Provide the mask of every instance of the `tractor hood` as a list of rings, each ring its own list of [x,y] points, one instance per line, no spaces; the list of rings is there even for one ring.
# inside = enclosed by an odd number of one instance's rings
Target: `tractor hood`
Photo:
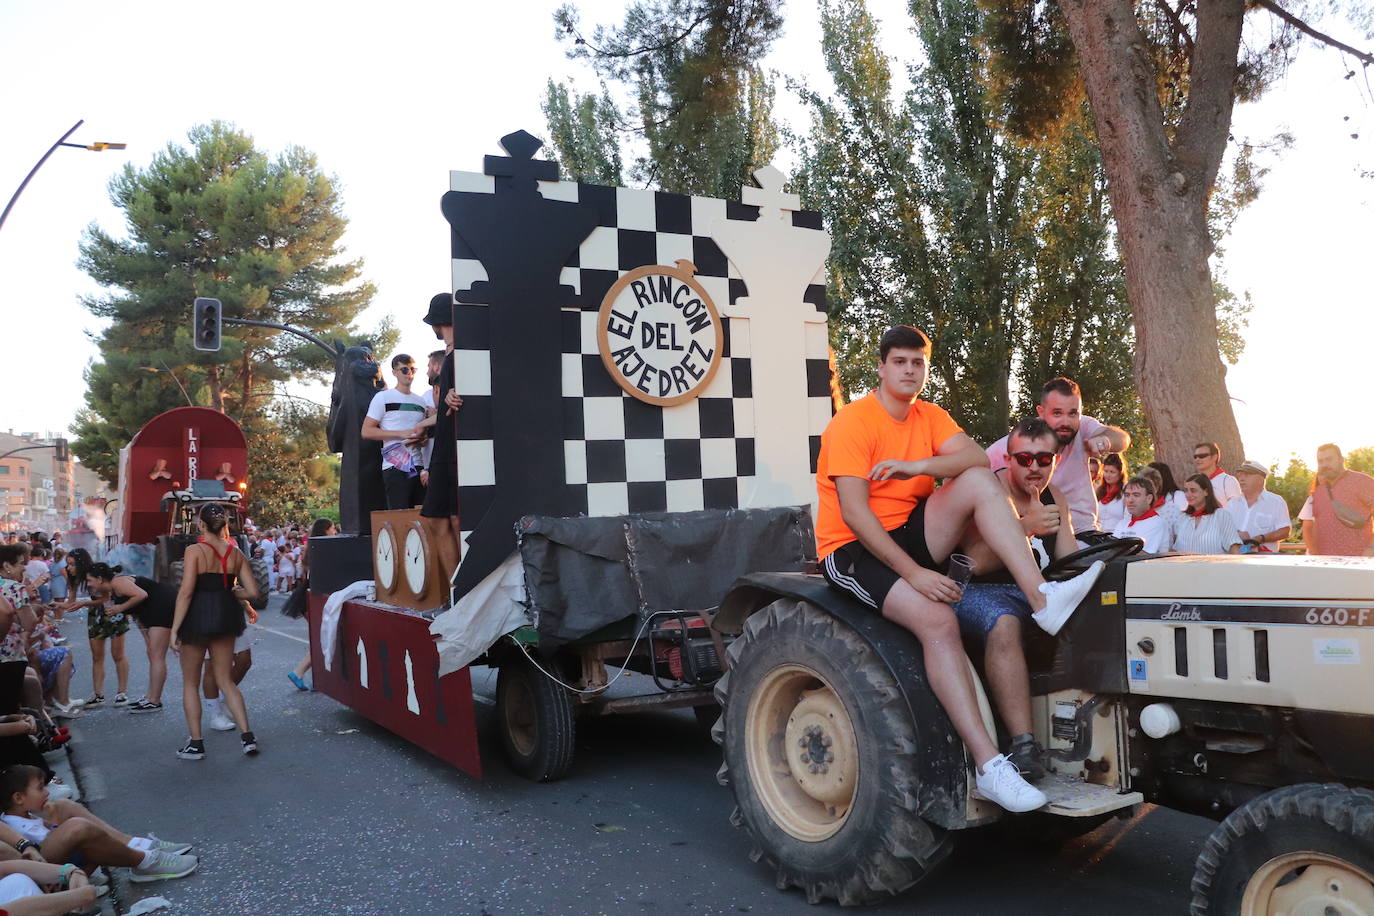
[[[1186,555],[1142,559],[1128,564],[1126,583],[1127,599],[1134,601],[1157,599],[1172,601],[1187,599],[1255,599],[1334,602],[1374,601],[1374,558],[1240,555]]]

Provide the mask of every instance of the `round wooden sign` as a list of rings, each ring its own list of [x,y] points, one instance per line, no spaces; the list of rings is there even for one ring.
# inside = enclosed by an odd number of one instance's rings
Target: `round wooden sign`
[[[654,265],[638,268],[625,274],[610,288],[603,300],[598,317],[598,347],[607,371],[623,390],[641,401],[665,407],[681,404],[702,394],[718,368],[725,339],[721,319],[712,299],[694,278],[696,268],[690,261],[678,260],[675,267]]]

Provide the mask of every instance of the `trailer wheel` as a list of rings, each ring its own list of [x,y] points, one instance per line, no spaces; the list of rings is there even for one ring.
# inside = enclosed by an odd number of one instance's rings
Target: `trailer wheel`
[[[526,778],[536,781],[551,781],[561,778],[569,768],[574,755],[575,725],[571,698],[565,689],[536,668],[529,660],[521,657],[500,666],[498,674],[496,704],[497,720],[503,749],[514,770]]]
[[[1303,913],[1374,913],[1374,791],[1338,785],[1301,784],[1269,792],[1236,809],[1213,831],[1198,858],[1192,883],[1194,916],[1272,916]]]
[[[801,887],[812,904],[832,898],[844,905],[869,904],[907,889],[927,875],[951,850],[947,833],[917,815],[917,742],[910,712],[890,671],[849,627],[813,605],[793,599],[780,599],[752,615],[729,649],[731,667],[715,688],[723,713],[713,732],[725,751],[719,781],[732,786],[738,806],[731,821],[746,830],[755,844],[751,859],[765,858],[776,870],[778,888]]]

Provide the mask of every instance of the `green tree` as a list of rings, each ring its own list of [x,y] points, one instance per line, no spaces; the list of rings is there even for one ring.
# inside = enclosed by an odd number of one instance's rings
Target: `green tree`
[[[245,429],[249,446],[248,462],[252,473],[252,515],[259,526],[309,522],[320,515],[337,520],[338,460],[328,452],[325,431],[326,408],[294,398],[281,398],[269,410],[251,418]]]
[[[1314,474],[1307,464],[1295,454],[1290,454],[1288,462],[1283,474],[1278,474],[1278,462],[1273,463],[1273,471],[1266,481],[1267,488],[1281,496],[1287,505],[1290,517],[1296,518],[1311,491]],[[1294,534],[1301,533],[1295,530]]]
[[[1217,320],[1218,303],[1210,263],[1216,244],[1212,205],[1228,144],[1234,103],[1256,98],[1283,72],[1302,36],[1340,49],[1368,67],[1374,56],[1320,33],[1275,0],[1209,0],[1201,3],[1136,0],[982,0],[989,12],[986,40],[993,53],[991,88],[1010,112],[1009,122],[1020,136],[1038,140],[1052,139],[1065,119],[1077,116],[1079,98],[1088,98],[1106,173],[1135,331],[1134,375],[1160,456],[1175,466],[1188,466],[1190,444],[1201,439],[1218,440],[1226,454],[1244,454],[1226,389]],[[1262,40],[1243,41],[1246,13],[1267,17]]]
[[[556,11],[555,24],[570,43],[569,57],[588,60],[603,79],[624,86],[635,101],[628,115],[620,116],[607,96],[597,107],[596,119],[591,125],[577,117],[549,116],[550,128],[561,162],[581,162],[579,152],[605,135],[600,125],[612,120],[645,144],[646,153],[636,158],[628,176],[645,185],[672,192],[736,198],[755,168],[770,162],[777,147],[777,130],[772,120],[773,88],[757,65],[782,28],[779,0],[641,0],[630,5],[620,26],[597,26],[589,38],[581,31],[577,9],[569,4]],[[575,119],[579,129],[570,133],[562,125]]]
[[[321,172],[313,154],[295,146],[274,157],[257,149],[249,135],[223,122],[193,127],[188,148],[170,144],[142,170],[129,165],[110,183],[111,198],[126,217],[123,237],[90,226],[81,247],[81,267],[108,292],[83,301],[94,315],[111,321],[98,340],[100,358],[87,369],[86,407],[77,420],[73,449],[82,461],[113,483],[117,474],[117,452],[150,417],[188,400],[225,412],[247,428],[264,415],[284,381],[325,377],[333,362],[323,350],[274,329],[227,325],[220,353],[196,352],[190,338],[191,303],[198,295],[221,299],[225,316],[290,324],[327,339],[356,337],[352,318],[371,301],[375,288],[361,279],[362,261],[345,259],[340,241],[346,227],[335,179]],[[383,350],[394,340],[395,331],[384,323],[372,337]]]
[[[578,93],[563,84],[549,80],[542,109],[545,116],[561,176],[565,180],[595,184],[617,186],[623,183],[621,154],[617,135],[619,113],[604,84],[599,95]]]
[[[800,87],[812,119],[809,134],[798,141],[802,168],[797,183],[805,202],[822,212],[835,240],[829,264],[832,337],[847,392],[870,388],[876,339],[892,323],[915,323],[931,334],[936,349],[931,391],[979,441],[989,442],[1005,433],[1012,415],[1030,414],[1043,380],[1063,373],[1077,379],[1094,414],[1137,435],[1144,427],[1129,376],[1131,338],[1120,265],[1115,254],[1101,166],[1086,120],[1063,132],[1058,143],[1038,149],[1011,142],[985,90],[987,62],[976,41],[982,27],[980,12],[969,0],[913,3],[911,10],[923,57],[907,97],[895,95],[890,64],[878,46],[879,26],[861,0],[830,0],[822,5],[822,52],[838,91],[832,99]],[[1013,402],[1013,383],[1022,396]]]

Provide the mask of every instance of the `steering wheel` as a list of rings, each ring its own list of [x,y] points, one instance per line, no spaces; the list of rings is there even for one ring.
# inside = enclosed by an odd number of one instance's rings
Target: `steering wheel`
[[[1144,547],[1144,540],[1135,537],[1102,539],[1090,546],[1056,559],[1041,572],[1046,580],[1052,580],[1057,576],[1068,578],[1065,573],[1076,574],[1096,560],[1109,561],[1140,553]]]

